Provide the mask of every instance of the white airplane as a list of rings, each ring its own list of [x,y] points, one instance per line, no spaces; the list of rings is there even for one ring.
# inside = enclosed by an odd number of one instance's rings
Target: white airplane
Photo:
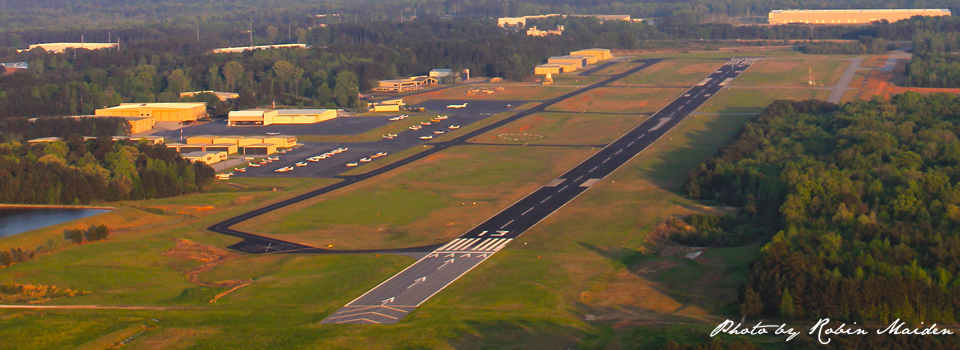
[[[373,160],[369,158],[368,158],[362,158],[358,161],[363,162],[369,162]]]
[[[293,167],[286,166],[288,167],[283,167],[275,170],[275,172],[281,173],[286,172],[293,170]]]
[[[385,156],[388,154],[385,152],[379,152],[374,156],[379,157]]]
[[[467,105],[467,103],[462,103],[464,104],[456,105],[457,104],[452,105],[448,105],[447,108],[458,109],[465,108]]]
[[[407,129],[413,130],[417,130],[421,129],[421,126],[415,125],[410,127]]]
[[[424,122],[420,122],[421,126],[427,126],[431,125],[431,122],[425,121]]]
[[[251,167],[260,167],[263,166],[259,163],[249,163],[248,165]]]
[[[235,171],[242,172],[246,172],[246,167],[242,168],[236,168]]]
[[[392,139],[395,137],[387,135],[382,135],[382,138],[387,139]]]
[[[404,119],[399,116],[395,117],[389,118],[389,121],[398,121]]]
[[[308,164],[305,162],[299,162],[295,164],[295,165],[299,167],[305,166]]]
[[[354,162],[355,163],[347,163],[346,166],[349,167],[354,167],[358,166],[358,163]]]
[[[439,115],[436,119],[440,120],[444,120],[448,119],[448,116],[446,115]]]
[[[448,126],[448,129],[455,130],[455,129],[459,129],[461,127],[458,125],[452,125]]]
[[[266,132],[267,135],[280,135],[283,133],[281,132]]]
[[[348,148],[339,148],[335,151],[338,153],[344,152],[348,150]]]
[[[428,136],[423,136],[419,137],[420,139],[425,140],[429,140],[433,138],[433,136],[431,135],[426,135]]]
[[[321,160],[322,158],[313,157],[306,159],[310,162],[319,162],[320,158]]]
[[[280,157],[270,157],[266,158],[269,159],[271,161],[276,161],[280,160]]]
[[[432,132],[435,134],[442,134],[445,132],[441,130],[437,130],[437,131]]]
[[[217,174],[215,177],[219,180],[229,180],[231,175],[227,174]]]

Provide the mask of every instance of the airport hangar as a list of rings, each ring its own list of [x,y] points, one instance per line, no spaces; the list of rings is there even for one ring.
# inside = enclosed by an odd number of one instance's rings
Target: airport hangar
[[[136,134],[153,129],[157,122],[175,122],[194,121],[207,116],[205,103],[125,103],[114,107],[99,109],[95,110],[95,116],[100,117],[121,117],[126,119],[132,126],[131,134]]]
[[[337,114],[336,110],[330,109],[281,109],[277,110],[265,109],[251,109],[253,110],[233,111],[228,114],[228,126],[254,125],[259,126],[263,126],[275,124],[312,124],[336,118]]]
[[[863,24],[869,24],[876,21],[885,20],[891,23],[916,16],[950,16],[952,12],[948,9],[833,9],[829,10],[773,10],[768,13],[768,23],[773,25],[780,24],[832,24],[836,25]]]

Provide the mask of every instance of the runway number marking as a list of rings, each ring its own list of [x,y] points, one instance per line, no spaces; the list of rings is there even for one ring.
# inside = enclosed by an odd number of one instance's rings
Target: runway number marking
[[[501,237],[506,235],[510,231],[498,230],[496,234],[492,234],[491,236],[497,237]]]

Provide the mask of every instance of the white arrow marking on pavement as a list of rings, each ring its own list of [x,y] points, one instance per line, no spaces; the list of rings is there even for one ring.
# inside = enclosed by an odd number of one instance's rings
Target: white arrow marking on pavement
[[[415,280],[415,282],[413,284],[406,288],[408,289],[412,288],[412,287],[421,282],[423,282],[427,279],[426,278],[425,276]]]
[[[387,305],[385,304],[390,303],[394,302],[395,298],[396,297],[391,297],[391,298],[384,300],[383,300],[381,305]]]
[[[470,257],[470,254],[468,253],[466,254],[462,254],[461,257]]]
[[[454,255],[455,254],[451,253],[444,256],[445,257],[454,257]]]
[[[434,253],[432,254],[431,254],[425,257],[428,258],[432,258],[439,257],[438,254]]]
[[[442,265],[436,269],[438,270],[447,265],[454,262],[454,259],[450,259],[445,261],[444,261]]]
[[[670,121],[671,118],[660,118],[659,121],[659,123],[653,127],[649,129],[649,131],[653,131],[657,130],[663,126],[665,124]]]
[[[483,258],[484,258],[488,256],[488,254],[483,254],[481,255],[477,256]]]

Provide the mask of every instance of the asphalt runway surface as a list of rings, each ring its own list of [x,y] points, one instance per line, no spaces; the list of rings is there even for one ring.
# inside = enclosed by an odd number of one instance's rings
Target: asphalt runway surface
[[[541,112],[555,103],[600,87],[641,70],[659,61],[659,59],[633,60],[640,65],[597,83],[544,102],[537,106],[445,142],[436,143],[428,150],[360,175],[339,176],[343,181],[239,215],[208,227],[211,231],[244,239],[228,248],[251,253],[421,253],[423,258],[326,318],[322,323],[397,323],[406,314],[501,249],[522,233],[558,209],[615,170],[671,129],[723,87],[725,79],[732,80],[752,63],[754,59],[734,59],[659,111],[646,121],[566,173],[467,232],[459,238],[446,244],[383,250],[330,250],[284,241],[231,229],[232,225],[280,208],[353,184],[403,166],[449,147],[460,145],[472,138],[534,113]]]
[[[441,246],[412,265],[327,317],[321,323],[345,323],[390,324],[398,322],[408,313],[507,245],[521,234],[562,207],[613,172],[668,132],[715,94],[725,85],[753,63],[755,59],[733,59],[639,125],[592,156],[524,198],[452,241]]]
[[[440,122],[432,122],[430,126],[424,126],[419,130],[405,130],[392,139],[382,139],[372,142],[313,143],[307,142],[287,153],[272,155],[281,159],[260,167],[247,166],[244,173],[235,172],[234,177],[323,177],[332,178],[352,168],[345,167],[347,163],[357,163],[361,166],[378,162],[380,158],[371,158],[372,162],[366,163],[358,162],[362,158],[367,158],[382,151],[389,155],[432,142],[432,140],[421,140],[421,136],[440,137],[444,134],[434,134],[435,131],[456,132],[448,127],[453,125],[464,127],[478,121],[508,110],[507,104],[519,105],[525,101],[469,101],[465,108],[457,109],[449,109],[445,107],[452,104],[461,104],[465,101],[451,100],[434,100],[415,105],[433,111],[441,111],[437,114],[449,116]],[[306,159],[341,147],[349,150],[318,162],[310,162]],[[292,171],[279,173],[274,170],[289,166],[294,167]],[[400,123],[409,126],[420,124],[402,120],[389,123]],[[360,119],[380,117],[337,118],[340,119]],[[295,166],[301,162],[307,162],[306,166]],[[381,117],[386,120],[390,117]]]

